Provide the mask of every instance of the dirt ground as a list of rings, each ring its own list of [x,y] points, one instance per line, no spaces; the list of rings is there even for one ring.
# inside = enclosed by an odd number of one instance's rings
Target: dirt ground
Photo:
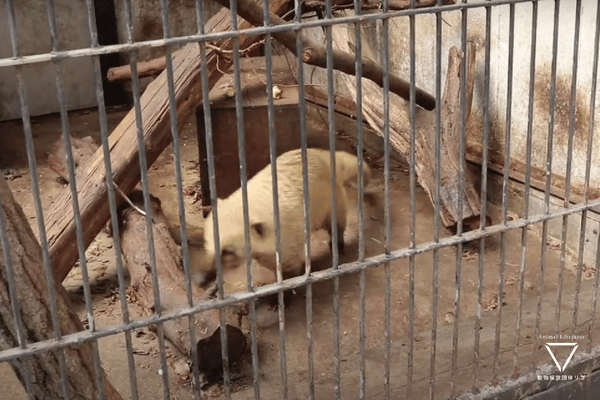
[[[483,256],[483,277],[478,386],[488,384],[492,379],[498,299],[498,287],[502,240],[506,240],[505,263],[505,294],[500,331],[498,371],[501,380],[513,373],[521,249],[521,230],[512,230],[502,239],[499,234],[486,238],[484,252],[479,252],[478,243],[466,245],[458,256],[456,247],[447,247],[437,252],[439,272],[437,313],[433,304],[434,252],[428,251],[414,257],[414,317],[412,398],[426,398],[430,393],[431,323],[437,323],[434,393],[438,399],[448,397],[453,380],[458,393],[473,387],[474,330],[477,311],[478,263]],[[533,344],[538,291],[542,306],[540,334],[553,334],[560,261],[559,242],[553,239],[541,244],[541,224],[528,228],[520,343],[517,365],[522,373],[533,372]],[[384,399],[385,350],[385,268],[381,266],[364,271],[365,297],[364,307],[366,399]],[[390,329],[390,390],[393,398],[407,398],[410,314],[409,305],[409,258],[390,264],[391,300]],[[334,281],[312,284],[312,326],[314,391],[316,399],[334,399]],[[359,328],[360,318],[359,273],[339,278],[339,330],[341,394],[344,399],[357,397],[360,385],[360,353]],[[311,372],[308,364],[306,290],[296,290],[285,310],[285,347],[288,399],[308,399]],[[96,322],[99,329],[122,322],[112,237],[102,231],[87,250]],[[36,230],[32,191],[21,122],[13,121],[0,124],[0,165],[17,199]],[[146,328],[134,330],[132,337],[139,399],[161,398],[163,392],[157,336]],[[32,119],[41,195],[44,211],[48,209],[58,194],[65,186],[47,166],[47,150],[61,133],[60,117],[56,115]],[[180,134],[187,223],[193,244],[197,244],[202,219],[196,194],[198,182],[196,128],[192,120]],[[278,324],[258,330],[259,384],[261,399],[281,398],[282,384],[280,337]],[[409,244],[409,177],[405,167],[396,165],[391,174],[391,250],[406,248]],[[102,364],[111,382],[126,399],[131,397],[130,373],[127,361],[124,334],[99,339]],[[178,219],[172,152],[170,146],[150,169],[151,193],[162,201],[164,213],[176,231]],[[367,257],[384,252],[384,213],[380,194],[377,202],[366,204],[364,218],[364,249]],[[189,369],[179,355],[168,345],[169,379],[172,399],[193,399]],[[422,188],[416,187],[416,244],[432,242],[435,230],[433,207]],[[567,253],[560,331],[570,333],[576,279],[574,258]],[[247,353],[233,369],[233,399],[254,399],[251,358]],[[94,110],[70,114],[71,135],[99,137],[98,117]],[[5,399],[25,399],[26,395],[7,364],[0,364],[0,385]],[[81,318],[86,318],[80,268],[75,267],[64,283]],[[591,306],[590,295],[594,270],[587,266],[583,275],[579,322],[588,323]],[[345,240],[350,249],[342,261],[355,261],[357,256],[358,214],[353,206]],[[456,261],[461,262],[460,299],[457,346],[453,345]],[[219,383],[204,385],[204,398],[220,398],[224,390]],[[548,248],[543,287],[539,288],[540,258],[542,245]],[[501,209],[491,203],[488,208],[494,225],[501,222]],[[126,111],[109,112],[109,132],[120,120]],[[383,193],[383,172],[376,168],[373,185]],[[132,302],[128,307],[132,320],[141,317],[140,308]],[[549,355],[537,348],[537,362],[551,362]],[[455,348],[458,367],[452,377],[451,361]],[[440,237],[451,236],[451,232],[442,227]],[[585,323],[576,330],[588,334]]]

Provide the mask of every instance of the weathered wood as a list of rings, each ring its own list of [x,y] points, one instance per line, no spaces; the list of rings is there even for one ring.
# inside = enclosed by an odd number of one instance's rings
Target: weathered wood
[[[83,138],[71,138],[71,144],[75,167],[75,170],[89,161],[99,147],[92,137],[88,136]],[[50,169],[57,173],[62,179],[68,182],[69,178],[67,166],[64,140],[62,136],[52,146],[48,158],[48,162]]]
[[[461,81],[466,85],[465,112],[465,126],[470,112],[471,106],[468,102],[472,97],[475,54],[474,46],[471,42],[470,47],[471,60],[465,57],[467,77],[461,77],[461,63],[463,56],[459,49],[453,46],[449,52],[448,67],[441,111],[441,123],[442,135],[441,186],[440,191],[441,205],[440,209],[442,220],[445,226],[453,226],[457,224],[461,216],[463,220],[473,219],[481,214],[481,201],[478,189],[475,185],[475,180],[470,177],[465,165],[463,165],[464,177],[462,184],[464,190],[462,204],[462,215],[458,207],[459,192],[460,186],[460,172],[461,155],[460,150],[461,132],[463,128],[461,110]],[[429,137],[433,138],[434,132],[429,132]],[[431,186],[435,184],[434,180],[430,182]],[[466,139],[463,148],[466,149]]]
[[[158,58],[146,61],[138,62],[136,67],[139,77],[154,76],[158,76],[166,67],[166,57],[163,56]],[[131,69],[130,65],[121,66],[110,68],[107,73],[107,78],[109,82],[115,82],[131,80]]]
[[[81,168],[77,178],[80,210],[84,232],[84,243],[88,246],[109,219],[109,208],[105,183],[106,179],[102,149],[99,149],[88,163]],[[141,98],[141,115],[145,149],[148,167],[152,164],[171,141],[169,101],[168,94],[167,74],[164,70],[147,88]],[[51,261],[56,280],[62,282],[78,258],[75,227],[69,188],[65,189],[57,198],[48,214],[46,225]],[[200,47],[196,42],[187,45],[178,52],[173,59],[173,78],[179,130],[183,128],[202,98]],[[109,142],[114,182],[126,193],[130,192],[140,180],[140,175],[135,110],[131,110],[110,135]],[[208,48],[206,58],[209,88],[211,88],[231,65],[231,60],[225,58]],[[223,9],[207,22],[207,32],[226,31],[230,29],[230,11]],[[274,0],[269,2],[272,13],[279,14],[287,10],[290,0]],[[253,36],[243,36],[238,40],[242,49],[246,48],[260,38]],[[225,39],[216,43],[220,48],[231,49],[232,43],[230,39]],[[238,19],[238,29],[246,29],[251,26],[248,22]],[[123,201],[118,195],[117,201]]]
[[[461,53],[454,47],[450,52],[448,72],[442,104],[441,116],[442,122],[440,173],[440,215],[443,224],[448,227],[456,225],[460,215],[458,204],[460,181],[459,166],[460,160],[459,145],[461,124],[460,99],[460,69]],[[435,133],[435,113],[417,108],[414,123],[416,127],[415,154],[415,167],[419,183],[425,190],[432,202],[435,203]],[[390,143],[406,160],[410,161],[410,152],[411,124],[408,103],[391,93],[389,105]],[[383,114],[383,98],[382,89],[369,80],[362,79],[362,100],[364,117],[377,132],[383,136],[384,119]],[[480,197],[469,172],[465,170],[463,186],[462,220],[480,215]],[[349,50],[354,36],[353,27],[336,25],[332,27],[334,46],[339,49]],[[356,101],[356,79],[343,74],[342,77]],[[466,93],[466,99],[472,98],[472,94]],[[465,104],[467,112],[471,107]],[[474,71],[470,66],[467,71]],[[472,79],[467,78],[467,83]]]
[[[29,344],[54,338],[53,320],[50,313],[49,296],[44,273],[41,249],[30,226],[27,218],[13,197],[10,189],[4,179],[0,179],[1,222],[6,230],[10,250],[7,258],[2,245],[0,248],[0,350],[12,349],[19,346],[12,301],[9,295],[11,289],[16,293],[24,329],[24,338]],[[56,351],[47,351],[26,358],[12,360],[11,364],[22,384],[26,386],[26,373],[31,378],[27,389],[32,397],[38,399],[54,399],[63,398],[62,384],[58,360]],[[90,342],[65,347],[62,351],[66,361],[68,389],[73,399],[99,399],[100,395],[93,359],[93,350]],[[77,315],[70,307],[67,293],[61,285],[55,285],[55,296],[61,334],[66,335],[85,330]],[[102,370],[104,390],[107,399],[122,399],[118,393],[109,382]],[[5,258],[9,259],[13,277],[12,283],[8,278]]]
[[[149,251],[146,233],[146,218],[128,205],[120,210],[120,228],[122,252],[127,264],[131,279],[129,293],[149,316],[159,309],[155,304]],[[151,195],[154,244],[161,312],[168,312],[187,307],[188,303],[184,275],[180,267],[180,250],[170,234],[168,224],[161,209],[160,201]],[[200,372],[210,374],[222,368],[220,332],[220,319],[218,310],[210,310],[193,316],[198,351],[198,364]],[[163,327],[165,337],[185,355],[191,358],[192,352],[189,330],[189,318],[180,318],[164,322]],[[239,358],[246,346],[245,337],[239,328],[240,324],[240,317],[227,309],[227,332],[229,361],[234,362]],[[206,291],[192,284],[192,295],[195,303],[207,300]],[[128,197],[139,207],[143,207],[143,192],[135,191]]]
[[[130,274],[130,295],[149,316],[157,309],[154,303],[154,296],[146,231],[145,217],[134,210],[132,206],[125,204],[119,211],[121,249]],[[180,249],[169,232],[169,226],[162,212],[160,200],[151,195],[153,232],[161,308],[163,312],[174,311],[188,306],[184,272],[181,270]],[[220,321],[218,310],[211,310],[194,316],[195,335],[197,341],[196,346],[202,350],[198,352],[199,371],[208,375],[223,367],[214,360],[221,360]],[[187,317],[168,321],[163,324],[164,335],[180,352],[188,357],[192,356],[189,330],[190,326]],[[229,360],[233,362],[238,359],[245,347],[246,341],[239,327],[239,316],[229,312],[229,320],[232,324],[227,325]],[[74,155],[83,147],[89,153],[79,158],[80,164],[85,164],[98,146],[89,138],[72,140],[72,148]],[[67,168],[66,158],[58,153],[65,154],[62,138],[55,145],[52,170],[64,172]],[[207,296],[204,290],[192,284],[192,294],[194,303],[206,300]],[[128,198],[140,209],[144,209],[143,194],[139,191],[133,191]],[[68,182],[68,174],[63,178]]]
[[[289,31],[276,32],[271,35],[294,54],[301,57],[306,64],[327,68],[327,49],[303,35],[301,31]],[[252,0],[237,0],[237,11],[238,15],[257,26],[263,26],[263,9]],[[352,76],[356,75],[356,56],[349,51],[342,51],[338,49],[333,49],[333,68]],[[384,73],[383,68],[378,64],[367,58],[362,57],[362,76],[376,83],[382,88]],[[409,99],[410,83],[392,74],[389,74],[390,91],[405,99]],[[416,104],[428,110],[435,109],[435,97],[416,87]],[[286,25],[285,21],[275,15],[270,15],[270,23],[276,25]],[[230,7],[229,0],[215,0],[224,7]],[[301,48],[297,48],[297,39],[299,35],[302,43]]]

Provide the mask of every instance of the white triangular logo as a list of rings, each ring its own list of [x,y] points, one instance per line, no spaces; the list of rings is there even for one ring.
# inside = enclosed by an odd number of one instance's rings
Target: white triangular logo
[[[573,356],[579,345],[580,344],[574,343],[547,343],[545,345],[547,349],[559,371],[560,372],[564,372],[568,364]],[[555,346],[560,346],[564,347],[573,346],[573,348],[570,354],[564,364],[561,366],[557,360],[551,348]]]

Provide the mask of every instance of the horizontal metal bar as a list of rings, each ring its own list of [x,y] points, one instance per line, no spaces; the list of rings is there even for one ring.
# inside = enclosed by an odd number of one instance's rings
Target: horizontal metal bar
[[[17,57],[13,57],[0,59],[0,68],[4,67],[48,62],[90,56],[132,51],[141,49],[163,47],[170,45],[183,45],[194,42],[208,41],[224,39],[238,38],[242,36],[261,35],[289,31],[297,31],[302,29],[360,22],[361,23],[417,14],[432,14],[438,12],[447,12],[470,8],[480,8],[492,5],[502,5],[524,3],[530,3],[532,0],[491,0],[477,3],[463,3],[452,5],[403,10],[385,13],[362,14],[357,16],[353,16],[330,19],[322,19],[304,22],[291,22],[285,25],[249,28],[249,29],[182,36],[175,38],[159,39],[132,43],[111,45],[54,52]]]
[[[85,331],[63,336],[61,340],[46,340],[29,345],[25,348],[14,348],[0,352],[0,362],[9,361],[19,357],[37,354],[52,349],[61,348],[80,343],[168,321],[177,318],[185,317],[209,310],[231,306],[237,303],[254,299],[277,293],[281,291],[293,289],[312,283],[328,280],[409,257],[413,255],[418,255],[437,249],[445,248],[503,232],[519,229],[542,222],[578,213],[596,206],[600,206],[600,200],[584,205],[580,205],[558,211],[551,214],[544,214],[525,219],[516,220],[504,225],[495,225],[482,230],[470,231],[457,236],[440,239],[438,243],[430,242],[411,248],[406,248],[392,252],[388,255],[384,254],[368,258],[361,262],[354,262],[343,264],[337,269],[329,269],[315,272],[308,276],[301,276],[287,280],[280,284],[264,285],[253,292],[237,293],[223,299],[210,301],[191,307],[182,308],[175,312],[152,316],[125,324],[116,325],[106,329],[100,329],[94,332]]]

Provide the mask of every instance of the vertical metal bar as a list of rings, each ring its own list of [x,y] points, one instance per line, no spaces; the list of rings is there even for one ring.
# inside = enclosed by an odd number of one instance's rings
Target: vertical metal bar
[[[224,299],[223,278],[223,269],[221,257],[220,245],[218,208],[215,175],[212,123],[210,111],[209,84],[207,67],[206,48],[205,42],[201,40],[200,45],[202,93],[205,129],[205,137],[207,153],[207,159],[210,194],[212,208],[211,212],[213,216],[213,234],[215,239],[214,243],[217,287],[217,295],[219,299]],[[224,346],[222,346],[222,351],[224,378],[224,385],[227,398],[230,398],[230,383],[228,359],[226,360],[227,354]],[[235,1],[230,2],[232,18],[236,16]],[[221,343],[226,346],[226,341],[223,341],[221,336]]]
[[[53,65],[55,72],[55,80],[58,98],[61,121],[62,135],[64,143],[69,181],[69,186],[71,195],[79,259],[79,263],[82,275],[86,313],[89,329],[93,333],[96,329],[91,296],[91,292],[86,257],[85,252],[86,248],[84,238],[78,199],[78,194],[75,176],[75,169],[72,149],[71,144],[70,129],[62,76],[62,69],[59,61],[53,61]],[[95,375],[100,397],[103,400],[106,396],[104,385],[104,381],[101,366],[97,340],[91,342],[92,347]],[[59,51],[57,24],[54,0],[47,0],[47,11],[52,40],[52,51]],[[94,40],[93,32],[91,32],[91,40]]]
[[[410,166],[409,170],[410,192],[410,237],[409,248],[416,248],[416,172],[415,168],[416,160],[416,105],[415,101],[416,97],[416,21],[414,15],[409,15],[409,37],[410,79],[409,102],[410,137]],[[432,288],[432,320],[430,354],[429,399],[434,399],[436,346],[437,342],[437,302],[438,280],[438,270],[434,264]],[[413,354],[415,306],[414,292],[415,288],[415,258],[413,254],[409,258],[409,291],[410,295],[409,306],[410,310],[409,345],[409,362],[408,375],[409,373],[408,397],[411,398],[413,372],[414,352]],[[416,8],[416,0],[411,0],[410,4],[410,8]],[[437,235],[437,229],[434,235]]]
[[[198,362],[197,346],[192,346],[192,370],[193,378],[194,396],[195,400],[200,400],[202,397],[202,392],[199,367]],[[197,33],[201,35],[204,34],[204,12],[203,7],[204,1],[200,0],[196,0],[195,4],[197,28]],[[201,73],[202,79],[206,77],[205,55],[206,49],[203,42],[199,42],[198,45],[199,45],[202,61]],[[208,97],[208,91],[204,86],[204,79],[202,82],[203,97],[206,91],[206,97]],[[197,131],[197,139],[200,143],[200,135]],[[197,120],[196,123],[197,130],[200,130],[199,125]],[[196,110],[196,119],[199,119],[199,114]],[[200,153],[198,157],[203,157]]]
[[[592,150],[595,128],[595,114],[597,83],[597,75],[599,55],[600,31],[600,5],[596,4],[596,26],[593,65],[591,72],[592,80],[590,99],[590,115],[588,139],[585,182],[584,193],[584,200],[587,204],[589,193],[589,184],[591,168]],[[587,351],[591,353],[592,345],[592,334],[594,330],[598,293],[598,280],[600,275],[598,266],[600,265],[600,251],[596,250],[596,264],[594,282],[592,296],[592,309],[590,313],[590,322],[588,328],[588,338]],[[597,249],[600,249],[600,235],[598,235],[598,240]]]
[[[382,21],[382,44],[383,50],[382,54],[383,78],[383,119],[384,123],[383,127],[384,141],[384,221],[385,228],[384,253],[389,256],[391,249],[391,228],[390,205],[390,116],[389,87],[390,83],[389,68],[389,19],[385,18]],[[384,360],[385,364],[384,381],[384,395],[386,400],[390,400],[390,380],[391,358],[391,279],[390,262],[384,264],[385,282],[385,303],[384,307],[385,319],[385,339]],[[387,13],[389,10],[388,0],[383,0],[383,14]]]
[[[94,78],[94,82],[96,89],[96,96],[98,104],[101,144],[103,149],[104,157],[106,180],[106,187],[108,196],[114,247],[116,256],[116,265],[119,284],[119,294],[123,318],[123,322],[127,324],[130,321],[126,295],[125,291],[126,287],[125,277],[121,254],[121,249],[118,216],[114,187],[112,183],[112,169],[110,159],[110,150],[108,142],[108,133],[106,109],[104,102],[104,94],[103,90],[100,63],[98,55],[93,57]],[[137,382],[135,364],[133,356],[133,346],[130,331],[125,331],[125,338],[129,370],[129,376],[131,393],[132,399],[137,400],[138,396]],[[94,6],[92,0],[86,0],[86,4],[88,15],[88,25],[92,46],[97,48],[98,44]]]
[[[485,10],[486,15],[485,18],[485,55],[484,88],[484,123],[483,152],[482,171],[481,194],[481,213],[480,224],[481,228],[485,230],[487,205],[487,170],[489,159],[490,110],[490,70],[491,58],[490,54],[491,44],[491,19],[492,9],[490,5],[486,5]],[[476,390],[479,370],[480,352],[480,331],[482,325],[481,320],[483,308],[482,303],[484,269],[485,263],[485,236],[480,239],[479,245],[478,268],[477,301],[476,318],[474,333],[473,383],[473,389]]]
[[[575,18],[574,50],[573,55],[573,62],[571,88],[571,101],[570,108],[568,148],[567,152],[565,186],[565,195],[563,207],[568,208],[570,203],[571,177],[572,164],[573,142],[575,123],[575,110],[576,92],[578,55],[581,0],[577,0],[577,10]],[[568,216],[564,216],[562,220],[560,263],[559,279],[558,283],[555,314],[555,334],[559,333],[564,277],[564,273],[566,258],[566,242],[568,231]],[[583,237],[583,232],[580,233]]]
[[[577,0],[576,8],[574,42],[571,90],[571,100],[569,124],[569,133],[567,163],[565,197],[564,207],[569,208],[570,202],[571,176],[573,151],[573,142],[575,134],[575,122],[577,94],[577,72],[579,48],[579,41],[581,14],[581,0]],[[581,215],[579,252],[577,266],[577,274],[574,306],[572,319],[573,323],[571,329],[574,334],[577,326],[577,316],[579,308],[579,298],[581,287],[581,281],[583,266],[583,256],[586,237],[587,210],[584,210]],[[563,217],[564,235],[563,239],[566,244],[566,240],[568,217]],[[587,203],[587,197],[583,200]],[[562,286],[558,289],[562,290]]]
[[[137,72],[137,53],[133,50],[130,54],[130,63],[134,101],[139,161],[144,202],[144,207],[146,214],[146,234],[150,260],[151,278],[154,297],[153,295],[155,313],[159,316],[162,312],[156,263],[153,229],[152,224],[152,209],[150,201],[148,174],[147,170],[148,166],[145,149],[144,132],[141,108],[139,76]],[[163,383],[163,394],[165,399],[170,399],[170,385],[168,375],[168,369],[166,361],[165,343],[162,322],[157,325],[157,333],[159,344],[159,351],[161,358],[161,375]],[[125,0],[126,20],[126,24],[128,32],[128,42],[133,44],[133,26],[131,17],[132,13],[130,0]]]
[[[335,100],[333,66],[333,43],[332,32],[333,26],[325,26],[326,50],[326,60],[327,66],[326,70],[327,82],[327,102],[328,114],[329,144],[330,152],[334,152],[336,147],[335,118],[335,108],[334,104]],[[333,337],[334,351],[334,390],[336,400],[340,400],[341,396],[341,379],[340,356],[340,328],[339,307],[340,303],[339,284],[339,277],[336,276],[333,280],[333,301],[334,323]],[[337,220],[336,199],[336,178],[335,169],[336,171],[335,155],[331,154],[330,159],[332,174],[331,178],[332,192],[332,221]],[[339,268],[339,259],[338,236],[337,224],[332,224],[332,232],[331,236],[332,248],[332,268],[335,269]],[[326,0],[326,18],[329,20],[333,19],[332,10],[332,0]]]
[[[415,215],[416,210],[415,201],[416,196],[415,167],[416,134],[415,119],[415,80],[414,76],[415,70],[415,25],[414,14],[409,17],[410,43],[409,45],[410,71],[410,84],[409,101],[410,107],[409,111],[410,125],[410,150],[409,173],[410,219],[409,226],[409,248],[413,250],[416,246],[415,235],[416,226]],[[408,351],[407,382],[407,398],[412,398],[412,389],[414,361],[415,295],[415,258],[413,254],[409,258],[409,325],[408,334],[409,346]],[[415,8],[416,2],[411,0],[410,7]],[[435,280],[435,265],[434,267],[434,282]],[[434,334],[432,328],[432,342]],[[435,288],[436,283],[432,284]]]
[[[57,310],[56,300],[54,288],[54,281],[50,263],[49,250],[44,221],[43,210],[41,203],[37,168],[26,88],[21,67],[16,65],[17,86],[19,95],[28,162],[34,202],[36,217],[38,226],[43,265],[49,297],[49,305],[55,339],[60,340],[62,336]],[[14,5],[12,0],[7,0],[7,12],[9,21],[11,41],[11,45],[14,57],[21,56],[17,35]],[[70,397],[70,392],[67,380],[68,373],[64,357],[64,351],[58,348],[55,353],[59,363],[59,369],[61,377],[61,389],[65,398]]]
[[[267,33],[265,37],[265,52],[267,87],[267,99],[269,138],[269,146],[271,165],[273,197],[276,242],[277,282],[280,283],[283,281],[282,271],[281,248],[281,229],[277,179],[278,181],[276,158],[277,158],[276,145],[275,115],[273,97],[273,78],[272,49],[272,40],[271,35]],[[285,320],[285,308],[283,291],[278,291],[278,310],[280,345],[280,360],[282,391],[282,399],[287,400],[288,396],[287,370],[286,355]],[[270,17],[269,4],[266,0],[263,4],[263,16],[264,26],[270,25]]]
[[[550,84],[549,119],[548,128],[547,155],[545,173],[544,214],[550,213],[550,193],[552,169],[552,162],[553,140],[555,123],[556,91],[557,57],[560,7],[560,0],[555,0],[554,9],[553,43]],[[536,317],[536,324],[534,338],[534,347],[532,360],[534,369],[536,366],[536,350],[539,346],[539,336],[542,313],[542,294],[544,283],[547,251],[548,221],[543,221],[542,226],[540,272],[537,294]]]
[[[462,78],[460,82],[460,111],[461,115],[459,153],[459,177],[458,200],[457,204],[458,210],[457,235],[462,235],[463,231],[463,206],[465,166],[465,160],[464,155],[465,151],[466,129],[466,111],[467,107],[466,102],[467,73],[467,42],[466,33],[468,17],[467,9],[461,9],[461,51],[462,53],[460,74]],[[458,360],[459,323],[460,319],[460,307],[462,275],[462,243],[459,243],[456,248],[455,261],[455,288],[453,330],[453,345],[452,364],[453,375],[457,366]],[[437,302],[438,292],[436,287],[434,295],[434,313],[432,322],[437,330]],[[452,377],[451,391],[455,392],[454,382],[456,377]],[[431,398],[433,398],[433,384],[431,390]],[[437,276],[436,278],[436,285],[437,287]]]
[[[532,2],[532,23],[531,34],[530,57],[529,92],[528,117],[526,147],[526,163],[524,205],[523,217],[528,218],[529,214],[530,179],[531,169],[534,109],[536,58],[537,25],[538,11],[538,2]],[[522,229],[521,234],[521,247],[520,260],[519,283],[519,295],[517,303],[518,311],[516,323],[516,338],[514,350],[514,359],[513,368],[515,377],[519,374],[518,359],[518,349],[520,345],[524,290],[528,229]]]
[[[193,307],[192,285],[192,281],[190,273],[190,263],[186,225],[185,206],[183,196],[183,180],[181,168],[181,157],[179,149],[179,142],[178,121],[173,72],[172,51],[170,46],[165,46],[165,54],[170,116],[170,125],[172,136],[172,147],[173,151],[175,179],[177,190],[178,213],[179,219],[183,268],[185,277],[185,282],[187,301],[189,307]],[[197,346],[195,345],[197,341],[195,327],[195,316],[188,316],[188,322],[190,341],[191,355],[193,367],[197,370]],[[171,37],[168,9],[168,2],[165,0],[161,0],[161,20],[163,28],[163,37],[166,39]],[[199,388],[200,384],[197,373],[193,373],[193,380],[194,388]],[[200,390],[194,390],[194,395],[196,400],[200,400]]]
[[[311,261],[311,237],[310,214],[310,199],[308,175],[307,143],[306,112],[304,80],[304,65],[302,57],[298,57],[297,72],[299,108],[301,151],[303,166],[304,221],[305,253],[305,274],[310,275],[312,270]],[[314,353],[313,338],[312,334],[313,330],[313,300],[312,283],[308,282],[306,286],[306,311],[307,325],[308,381],[308,396],[310,400],[315,400]],[[296,20],[300,25],[302,22],[302,2],[299,0],[295,0],[295,10]],[[335,202],[335,187],[332,183],[332,226],[336,224],[337,218]],[[301,33],[296,36],[296,44],[297,48],[302,48],[302,31],[298,31]],[[337,246],[337,241],[332,240],[332,245]],[[332,177],[335,176],[335,169],[332,169]]]
[[[506,226],[508,219],[508,191],[510,183],[509,179],[511,142],[512,130],[512,105],[513,83],[514,49],[515,8],[514,3],[509,5],[509,36],[508,59],[507,84],[506,125],[505,129],[504,166],[502,197],[502,224]],[[506,232],[502,232],[500,239],[500,255],[498,285],[498,295],[494,345],[493,366],[493,377],[491,381],[496,382],[498,378],[500,343],[502,312],[503,307],[506,258],[506,249],[507,243]]]
[[[235,36],[232,40],[233,50],[233,56],[235,99],[238,139],[238,155],[240,163],[240,174],[242,198],[242,204],[244,220],[245,255],[247,272],[247,288],[249,292],[254,291],[253,279],[251,269],[252,258],[251,253],[250,222],[249,220],[247,184],[248,180],[247,173],[247,167],[245,143],[245,132],[243,106],[239,49],[239,39]],[[258,347],[256,313],[256,300],[251,300],[249,313],[251,326],[251,347],[253,370],[253,383],[255,400],[260,398]],[[232,2],[231,24],[233,32],[238,29],[237,22],[237,4]]]
[[[358,257],[359,261],[363,261],[365,257],[364,250],[364,227],[362,203],[362,196],[363,184],[362,180],[363,138],[362,93],[362,40],[359,24],[354,24],[356,52],[355,56],[356,98],[357,152],[358,162],[358,188],[359,192],[358,201],[359,217],[358,240]],[[366,340],[365,317],[366,290],[365,289],[366,284],[365,271],[361,270],[359,273],[359,399],[364,399],[366,395],[366,367],[365,352]],[[361,15],[362,13],[360,0],[355,0],[354,5],[355,15]]]

